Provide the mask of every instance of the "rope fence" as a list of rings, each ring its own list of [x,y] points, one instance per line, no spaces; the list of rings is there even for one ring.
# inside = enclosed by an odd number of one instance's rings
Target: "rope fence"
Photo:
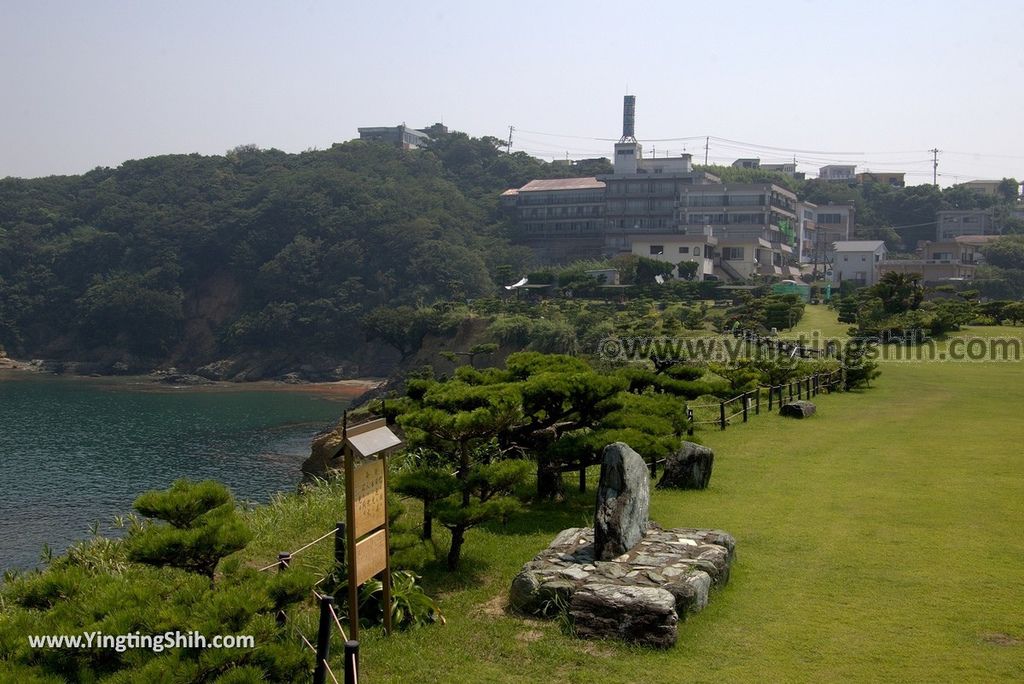
[[[358,682],[358,659],[359,641],[349,640],[334,605],[334,597],[318,591],[318,587],[331,576],[331,571],[316,581],[310,589],[312,595],[320,605],[320,613],[317,634],[316,646],[296,628],[294,632],[301,640],[316,655],[313,677],[314,684],[326,684],[328,676],[335,684],[339,682],[329,663],[331,635],[336,627],[341,636],[345,647],[345,683]],[[335,540],[334,549],[334,560],[337,565],[344,566],[346,562],[345,535],[345,523],[338,522],[334,529],[305,544],[294,551],[278,553],[278,561],[258,569],[263,572],[276,567],[280,573],[291,567],[294,556],[333,536]],[[279,627],[283,627],[289,622],[284,609],[278,611],[276,619]]]
[[[689,422],[688,434],[692,436],[694,426],[703,425],[718,425],[722,431],[742,415],[742,422],[748,422],[750,414],[760,415],[763,394],[767,393],[768,411],[780,410],[784,404],[794,400],[810,399],[824,391],[830,393],[835,390],[837,385],[845,384],[845,370],[839,369],[826,373],[817,373],[800,378],[796,378],[777,385],[759,386],[752,390],[718,402],[708,402],[696,404],[686,404],[686,411]],[[737,411],[732,408],[737,402],[742,406]],[[715,415],[709,410],[714,410]]]

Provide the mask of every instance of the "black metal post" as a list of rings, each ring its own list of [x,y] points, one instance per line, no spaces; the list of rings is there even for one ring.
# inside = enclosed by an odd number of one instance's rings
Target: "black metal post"
[[[313,684],[326,684],[327,667],[326,663],[329,657],[330,640],[332,628],[332,605],[334,601],[333,597],[324,595],[320,600],[320,616],[317,636],[316,659],[317,659],[313,677]]]
[[[278,572],[280,573],[285,571],[290,566],[291,554],[288,552],[280,552],[278,555]],[[278,627],[282,627],[286,624],[287,618],[286,612],[282,609],[276,613],[276,623]]]
[[[354,640],[350,640],[345,642],[344,684],[357,684],[358,680],[359,660],[359,642]]]
[[[744,393],[742,396],[742,409],[743,421],[744,423],[748,422],[749,393]]]
[[[720,405],[720,422],[721,430],[726,430],[726,415],[725,402],[721,400]]]

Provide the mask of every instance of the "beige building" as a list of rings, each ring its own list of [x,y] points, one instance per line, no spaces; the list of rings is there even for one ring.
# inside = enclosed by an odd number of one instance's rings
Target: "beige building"
[[[857,182],[863,184],[874,183],[896,187],[905,187],[905,172],[875,172],[868,171],[856,174]]]
[[[924,241],[920,244],[914,259],[884,260],[881,267],[881,274],[889,272],[906,273],[920,273],[925,283],[940,283],[954,281],[972,280],[975,276],[977,266],[984,263],[983,247],[999,236],[960,236],[950,240],[940,241]]]
[[[936,226],[936,241],[944,241],[954,239],[959,236],[972,235],[995,235],[999,232],[993,221],[989,211],[981,209],[974,209],[970,210],[949,210],[937,212]]]
[[[854,182],[856,179],[856,165],[827,165],[819,168],[819,179],[829,181],[837,181]]]
[[[998,190],[1001,180],[975,180],[962,183],[958,185],[983,195],[994,196],[999,195]]]
[[[832,245],[837,242],[850,240],[854,233],[855,217],[855,207],[851,204],[829,204],[816,207],[815,222],[819,236],[815,239],[815,244],[823,249],[825,257],[832,259]]]

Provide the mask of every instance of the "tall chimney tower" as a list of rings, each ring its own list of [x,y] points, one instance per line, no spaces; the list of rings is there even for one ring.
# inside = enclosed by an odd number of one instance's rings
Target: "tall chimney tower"
[[[636,174],[642,157],[642,147],[635,138],[635,107],[636,97],[632,95],[625,95],[623,105],[623,115],[622,136],[619,141],[614,147],[615,153],[613,164],[614,174]]]
[[[635,135],[635,103],[636,99],[634,95],[624,95],[623,114],[622,136],[619,142],[636,142]]]

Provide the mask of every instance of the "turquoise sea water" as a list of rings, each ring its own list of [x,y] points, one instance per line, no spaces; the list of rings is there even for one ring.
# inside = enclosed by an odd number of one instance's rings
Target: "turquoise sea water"
[[[130,512],[132,499],[143,490],[166,487],[176,478],[215,479],[228,485],[240,501],[264,502],[278,491],[293,491],[300,480],[299,466],[308,454],[311,435],[339,417],[346,404],[317,394],[261,388],[165,388],[138,381],[54,377],[21,372],[0,374],[0,570],[37,566],[43,544],[60,554],[74,541],[88,537],[90,525],[98,520],[101,531],[110,532],[112,516]]]

